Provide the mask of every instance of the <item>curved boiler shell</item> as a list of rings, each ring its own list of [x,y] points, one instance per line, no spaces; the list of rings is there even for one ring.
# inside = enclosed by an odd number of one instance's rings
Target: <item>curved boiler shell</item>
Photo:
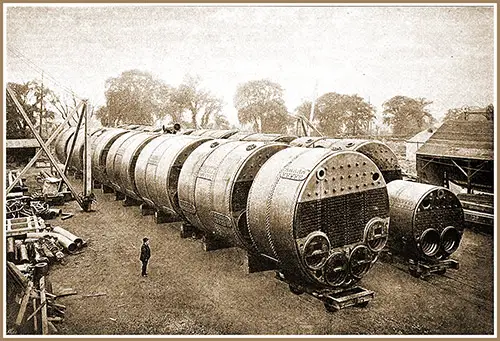
[[[72,138],[76,130],[76,127],[70,127],[70,128],[63,130],[58,136],[55,141],[55,153],[56,157],[60,163],[65,164],[67,156],[66,150],[70,140],[72,140]]]
[[[307,283],[321,287],[331,287],[346,286],[360,279],[370,268],[387,239],[389,219],[389,204],[385,182],[375,164],[361,153],[350,151],[333,151],[321,148],[313,149],[291,147],[277,153],[268,160],[257,173],[250,191],[247,207],[247,221],[249,233],[254,247],[260,254],[277,262],[283,270],[285,277],[293,278],[300,283]]]
[[[106,173],[108,177],[110,185],[116,190],[121,192],[134,199],[140,199],[136,193],[136,188],[134,178],[135,167],[138,155],[148,142],[155,138],[158,134],[143,132],[139,132],[131,131],[119,137],[113,144],[108,153],[106,163]]]
[[[387,145],[380,141],[374,140],[350,139],[335,139],[324,137],[302,137],[292,141],[290,144],[292,146],[314,148],[327,148],[333,150],[351,150],[359,152],[370,158],[377,166],[380,169],[385,180],[388,183],[394,180],[398,180],[402,179],[401,169],[399,165],[397,157],[393,151]]]
[[[196,130],[190,133],[191,136],[198,136],[209,137],[215,139],[226,139],[235,134],[239,131],[235,129],[231,130],[227,130],[207,129],[199,129],[201,130]]]
[[[257,133],[244,133],[246,134],[242,134],[234,139],[238,139],[242,141],[251,141],[272,142],[276,142],[289,143],[297,138],[297,136],[282,134],[277,134]]]
[[[198,146],[211,139],[204,137],[194,137],[187,135],[179,135],[167,134],[155,138],[142,150],[138,157],[135,169],[135,178],[137,190],[137,194],[148,204],[153,207],[156,207],[167,213],[180,215],[182,216],[178,201],[178,189],[179,175],[186,159]]]
[[[69,167],[77,171],[82,171],[84,160],[84,142],[85,138],[84,133],[84,129],[80,129],[82,130],[78,131],[77,137],[73,151],[69,161]],[[91,132],[89,141],[91,146],[93,141],[96,137],[96,135],[100,135],[105,128],[101,128]],[[67,146],[67,155],[69,154],[74,135],[73,135],[69,142]]]
[[[215,145],[211,142],[207,142],[199,148],[188,158],[180,175],[179,190],[179,197],[182,209],[186,218],[194,225],[207,233],[232,244],[248,249],[251,245],[246,224],[246,206],[249,191],[256,173],[269,158],[277,152],[289,146],[285,144],[256,142],[231,141],[226,143]]]
[[[411,258],[444,259],[451,255],[458,247],[463,233],[464,215],[461,203],[454,193],[443,187],[401,180],[396,180],[387,185],[390,202],[390,247],[399,253]]]
[[[102,183],[107,184],[108,182],[106,174],[106,162],[108,153],[110,148],[117,139],[129,131],[125,129],[117,128],[111,128],[104,131],[93,139],[91,144],[92,148],[92,175],[94,179]]]

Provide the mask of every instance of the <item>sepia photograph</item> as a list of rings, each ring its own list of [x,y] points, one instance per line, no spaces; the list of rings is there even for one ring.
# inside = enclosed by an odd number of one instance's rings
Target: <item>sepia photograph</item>
[[[306,337],[442,336],[497,337],[495,173],[497,52],[497,3],[398,4],[296,3],[152,3],[3,3],[3,222],[3,338],[104,336],[113,337],[301,336]]]

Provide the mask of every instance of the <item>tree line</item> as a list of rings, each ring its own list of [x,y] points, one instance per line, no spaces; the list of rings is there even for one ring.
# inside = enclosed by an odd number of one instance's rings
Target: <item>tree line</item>
[[[148,72],[137,70],[129,70],[107,80],[105,84],[105,93],[106,103],[97,109],[96,116],[104,126],[118,126],[124,124],[136,124],[153,125],[165,121],[181,123],[184,128],[207,129],[228,129],[232,127],[223,112],[224,101],[202,86],[200,78],[188,75],[178,87],[172,86]],[[323,135],[338,137],[370,135],[371,131],[370,126],[374,121],[377,109],[358,94],[341,94],[334,92],[327,92],[318,97],[313,105],[310,101],[304,101],[290,114],[284,100],[284,90],[281,85],[266,79],[249,81],[238,85],[233,98],[233,104],[237,111],[238,119],[244,130],[268,133],[286,133],[291,131],[296,121],[295,114],[309,118],[312,110],[312,122]],[[413,98],[397,94],[382,104],[383,123],[391,127],[393,136],[411,136],[434,124],[435,120],[428,110],[428,106],[433,102],[423,98]],[[32,121],[37,124],[41,115],[46,124],[49,128],[55,116],[65,117],[77,105],[76,98],[62,99],[52,91],[35,80],[24,84],[9,83]],[[7,96],[7,137],[12,138],[23,138],[30,135],[25,123],[20,118],[9,96]],[[463,117],[463,108],[449,109],[444,119],[454,119]]]

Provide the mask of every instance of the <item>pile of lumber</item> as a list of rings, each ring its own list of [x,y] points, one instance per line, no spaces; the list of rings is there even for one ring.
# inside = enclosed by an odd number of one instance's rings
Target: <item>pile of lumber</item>
[[[15,322],[14,329],[7,332],[11,334],[23,333],[26,329],[31,330],[35,333],[39,333],[43,335],[56,334],[58,330],[55,324],[62,322],[64,318],[66,306],[55,302],[58,296],[53,294],[51,286],[46,277],[47,267],[40,266],[35,269],[32,279],[28,280],[24,275],[19,272],[14,264],[8,261],[7,264],[7,277],[19,290],[22,294],[19,310]]]

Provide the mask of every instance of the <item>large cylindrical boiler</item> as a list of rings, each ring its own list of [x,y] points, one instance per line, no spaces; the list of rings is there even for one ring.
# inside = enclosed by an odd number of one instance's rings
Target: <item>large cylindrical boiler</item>
[[[285,276],[297,282],[320,287],[338,287],[351,285],[365,275],[370,268],[387,241],[389,220],[389,204],[385,182],[376,165],[368,158],[360,153],[352,151],[333,151],[321,148],[313,149],[291,147],[275,154],[262,167],[256,175],[249,194],[247,206],[247,221],[249,233],[253,246],[261,255],[273,260],[281,267]]]
[[[109,185],[117,191],[124,193],[135,199],[138,197],[133,193],[127,193],[126,189],[131,189],[127,185],[130,181],[127,179],[130,175],[133,179],[136,160],[132,160],[132,157],[138,149],[142,149],[143,145],[159,134],[148,133],[137,131],[130,131],[120,136],[111,146],[108,152],[106,162],[106,173]]]
[[[76,130],[76,127],[69,127],[69,128],[62,131],[57,137],[55,141],[55,146],[54,151],[55,149],[55,155],[59,162],[63,164],[66,162],[67,154],[66,150],[68,145],[74,134]]]
[[[242,247],[248,250],[251,245],[246,224],[246,206],[249,191],[256,173],[269,158],[277,152],[289,146],[285,144],[256,142],[234,141],[215,145],[216,142],[208,141],[194,152],[187,160],[180,175],[179,190],[179,197],[184,215],[194,226],[217,239],[221,239],[230,244]]]
[[[401,180],[395,180],[387,185],[390,203],[390,248],[407,258],[416,260],[421,259],[431,260],[446,259],[457,249],[460,243],[464,227],[464,216],[461,203],[454,193],[443,187]]]
[[[94,179],[106,185],[108,182],[106,174],[106,162],[108,153],[110,148],[117,139],[129,131],[124,129],[118,128],[111,128],[104,131],[94,139],[92,143],[92,175]]]
[[[137,194],[149,205],[157,208],[167,213],[176,214],[182,216],[178,201],[178,187],[179,175],[186,159],[199,146],[203,143],[210,140],[210,138],[185,135],[180,135],[166,134],[155,138],[142,150],[138,157],[135,169],[135,178],[137,190]]]
[[[85,132],[83,128],[78,131],[78,132],[75,144],[73,150],[72,154],[69,161],[69,167],[74,170],[78,171],[82,171],[83,167],[84,159]],[[89,143],[91,149],[92,143],[95,138],[95,135],[99,135],[106,128],[101,128],[90,132],[90,136]],[[72,142],[73,144],[73,139],[75,135],[73,135],[69,142],[67,146],[67,154],[69,154],[71,147]]]

